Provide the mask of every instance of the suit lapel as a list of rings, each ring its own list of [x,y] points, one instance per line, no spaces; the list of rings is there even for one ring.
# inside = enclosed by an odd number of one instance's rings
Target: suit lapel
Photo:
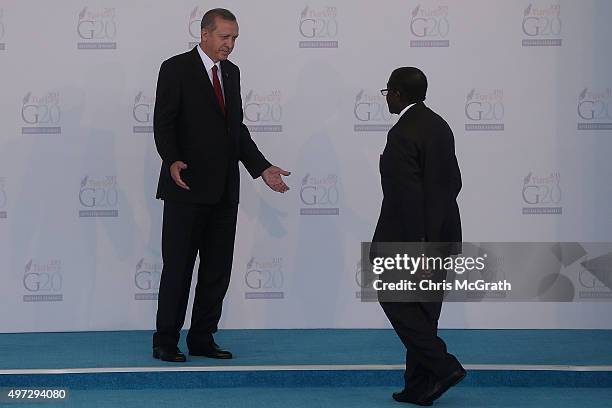
[[[197,78],[197,84],[203,91],[206,97],[210,98],[215,108],[219,115],[223,117],[220,107],[215,95],[213,87],[203,62],[196,48],[198,45],[191,50],[192,62],[192,68],[195,78]]]
[[[221,61],[220,65],[221,67],[221,73],[223,77],[222,80],[223,87],[225,100],[225,108],[227,114],[231,106],[232,100],[233,91],[232,86],[233,77],[231,72],[230,65],[227,61]]]
[[[232,121],[231,109],[241,110],[240,103],[239,84],[235,69],[229,61],[221,61],[221,70],[223,77],[223,85],[225,100],[225,109],[228,121]],[[238,146],[239,144],[238,132],[232,132],[231,134],[233,142]],[[234,104],[238,105],[234,108]]]

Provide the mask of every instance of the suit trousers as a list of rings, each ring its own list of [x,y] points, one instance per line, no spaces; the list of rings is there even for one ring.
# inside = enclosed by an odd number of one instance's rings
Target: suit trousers
[[[445,377],[462,366],[454,356],[447,352],[446,344],[437,334],[439,317],[441,312],[442,302],[380,302],[382,307],[397,334],[406,348],[405,390],[417,398],[430,388],[436,380]]]
[[[166,200],[164,204],[162,234],[162,250],[163,266],[159,290],[156,332],[153,337],[153,345],[173,346],[177,345],[185,318],[196,255],[200,258],[192,312],[191,325],[187,338],[187,344],[189,348],[212,342],[212,333],[216,332],[222,309],[222,303],[229,285],[233,255],[238,203],[228,203],[225,197],[221,202],[213,205],[175,202]]]

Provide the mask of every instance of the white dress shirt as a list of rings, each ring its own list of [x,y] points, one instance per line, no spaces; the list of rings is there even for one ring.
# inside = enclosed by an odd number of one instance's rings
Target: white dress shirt
[[[212,86],[214,87],[212,68],[216,65],[218,69],[217,74],[221,85],[221,89],[224,96],[223,77],[221,69],[220,62],[214,63],[204,52],[198,44],[197,48],[198,52],[205,67]],[[224,98],[225,100],[225,95]]]
[[[413,103],[409,105],[404,108],[399,114],[399,118],[401,118],[407,110],[416,104],[417,103]]]

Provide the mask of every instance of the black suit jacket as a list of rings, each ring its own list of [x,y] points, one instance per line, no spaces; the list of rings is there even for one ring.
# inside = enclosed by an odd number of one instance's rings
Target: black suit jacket
[[[372,242],[461,242],[461,227],[460,216],[456,198],[461,188],[461,178],[454,148],[454,137],[447,122],[421,102],[409,108],[388,133],[386,145],[380,159],[381,182],[384,198],[374,237]],[[458,246],[454,246],[455,253]]]
[[[237,203],[239,194],[239,176],[238,161],[242,162],[253,178],[257,178],[270,165],[251,138],[248,129],[243,123],[243,114],[240,90],[240,72],[238,67],[229,61],[221,61],[222,82],[224,90],[226,115],[223,115],[204,65],[195,47],[190,51],[173,57],[163,62],[158,77],[154,115],[154,136],[157,149],[163,161],[159,178],[157,198],[182,202],[213,204],[219,202],[224,195],[230,203]],[[177,186],[170,176],[169,168],[177,159],[187,163],[188,167],[180,175],[190,188],[189,192]]]

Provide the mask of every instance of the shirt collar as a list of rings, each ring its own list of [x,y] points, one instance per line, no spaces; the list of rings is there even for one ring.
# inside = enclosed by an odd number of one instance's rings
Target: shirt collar
[[[408,109],[415,105],[417,103],[413,103],[407,106],[399,113],[399,117],[401,118]]]
[[[217,66],[220,72],[220,64],[219,62],[215,63],[211,60],[201,48],[199,44],[198,43],[197,48],[198,52],[206,69],[207,72],[211,70],[214,65],[218,65]]]

